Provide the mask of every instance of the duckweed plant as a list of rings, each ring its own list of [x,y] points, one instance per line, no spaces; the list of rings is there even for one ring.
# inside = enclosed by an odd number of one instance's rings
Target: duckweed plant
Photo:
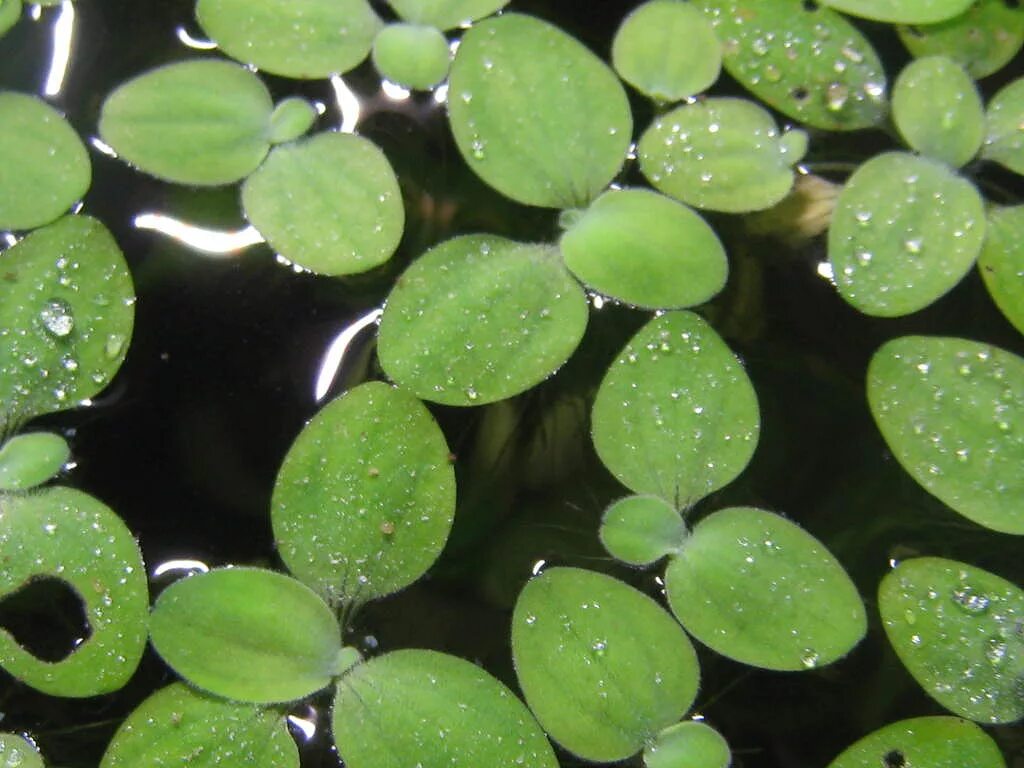
[[[199,0],[179,36],[204,52],[157,62],[95,97],[94,123],[23,90],[0,90],[0,228],[9,231],[0,264],[0,593],[10,603],[39,583],[61,582],[80,603],[88,635],[58,659],[43,659],[6,628],[0,634],[5,711],[26,695],[117,702],[60,731],[45,714],[0,736],[4,766],[96,764],[87,753],[49,757],[69,729],[109,733],[100,766],[346,766],[350,768],[549,767],[595,762],[682,768],[785,763],[799,748],[750,742],[744,726],[715,705],[751,679],[770,689],[809,675],[834,684],[853,674],[882,691],[830,766],[1004,766],[1021,755],[1024,712],[1024,593],[1017,584],[1024,519],[1024,359],[1024,215],[1016,174],[1024,174],[1024,80],[1007,75],[1024,42],[1024,11],[1003,0],[652,0],[623,8],[606,47],[564,31],[544,6],[487,0]],[[157,281],[162,268],[125,256],[87,194],[95,161],[177,199],[234,200],[239,218],[291,270],[277,274],[341,293],[387,285],[371,360],[301,427],[279,463],[268,511],[275,556],[203,565],[168,585],[129,526],[76,479],[73,414],[95,411],[133,345],[137,276]],[[825,496],[854,496],[858,518],[791,517],[772,503],[796,472],[785,460],[749,469],[762,437],[776,441],[799,412],[771,410],[732,344],[748,345],[773,298],[752,284],[766,260],[806,259],[818,252],[817,275],[884,342],[849,376],[889,455],[899,465],[873,504],[863,477]],[[474,188],[517,214],[498,226],[445,226],[440,201],[417,190],[416,154],[390,138],[400,165],[352,120],[330,128],[317,87],[347,88],[344,77],[381,82],[395,105],[445,103],[446,134]],[[502,615],[504,659],[463,658],[412,642],[383,647],[367,632],[426,580],[455,584],[469,578]],[[927,333],[930,311],[974,280],[1005,317],[993,340]],[[0,48],[48,14],[96,11],[89,2],[49,9],[1,0]],[[908,476],[924,490],[914,547],[886,519]],[[893,555],[870,565],[854,560],[865,529]],[[296,722],[327,735],[329,750],[298,749]],[[442,233],[406,229],[429,203]],[[918,711],[910,719],[888,720],[896,696],[910,697]],[[807,361],[776,369],[788,383],[814,373]],[[959,540],[974,542],[979,561],[953,560]],[[857,660],[864,635],[886,640]],[[78,129],[106,154],[92,160]],[[825,446],[849,440],[822,429]]]

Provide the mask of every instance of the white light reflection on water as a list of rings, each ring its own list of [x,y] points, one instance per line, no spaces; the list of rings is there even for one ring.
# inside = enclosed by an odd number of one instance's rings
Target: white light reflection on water
[[[433,99],[436,104],[441,105],[446,104],[449,91],[449,84],[446,82],[437,87],[433,92]]]
[[[180,25],[174,30],[178,40],[188,47],[198,50],[216,50],[217,44],[211,40],[194,37],[184,26]]]
[[[315,737],[317,728],[316,723],[311,719],[307,719],[301,718],[295,715],[287,715],[287,722],[300,732],[305,741],[310,741]]]
[[[819,276],[828,281],[833,285],[836,285],[833,267],[831,263],[827,261],[822,261],[817,264],[816,271]]]
[[[166,574],[180,571],[189,573],[181,573],[182,576],[195,572],[204,573],[209,572],[210,569],[208,565],[201,561],[193,559],[172,559],[159,564],[152,571],[151,578],[157,578]]]
[[[255,244],[263,243],[264,239],[254,227],[250,226],[240,230],[228,231],[210,229],[190,224],[160,213],[141,213],[134,218],[133,223],[136,228],[157,231],[201,253],[216,255],[224,255],[231,254]]]
[[[393,101],[405,101],[410,97],[411,91],[391,81],[382,78],[381,85],[381,90],[386,97]]]
[[[316,381],[314,392],[315,401],[319,402],[326,396],[340,371],[343,360],[348,348],[361,331],[370,326],[377,324],[382,313],[382,309],[374,309],[358,319],[340,332],[331,343],[324,355]]]
[[[74,33],[75,11],[71,0],[64,0],[61,5],[52,29],[52,50],[50,67],[44,86],[44,95],[51,97],[60,93],[66,77],[70,60]]]
[[[341,117],[340,131],[344,133],[350,133],[354,132],[360,118],[361,109],[359,100],[356,95],[339,75],[334,75],[329,79],[335,94],[335,98]]]
[[[91,145],[103,154],[116,159],[118,156],[116,151],[110,146],[97,137],[92,137],[90,140]]]

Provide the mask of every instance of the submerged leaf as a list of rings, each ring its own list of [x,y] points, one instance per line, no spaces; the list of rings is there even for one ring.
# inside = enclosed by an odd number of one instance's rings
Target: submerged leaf
[[[444,80],[448,72],[450,61],[449,42],[436,27],[401,23],[387,25],[379,32],[374,41],[372,54],[375,67],[385,78],[406,88],[424,90],[434,87]]]
[[[731,762],[731,754],[727,742],[717,731],[702,721],[690,721],[676,724],[659,733],[654,743],[647,746],[644,751],[644,767],[649,768],[728,768]]]
[[[1024,76],[1011,82],[996,93],[988,104],[986,115],[987,132],[982,153],[983,157],[997,162],[1018,174],[1024,175],[1024,130],[1020,129],[1024,121]]]
[[[632,565],[648,565],[671,553],[677,553],[682,545],[687,532],[681,516],[671,504],[656,496],[630,496],[616,501],[605,511],[599,532],[600,539],[606,550],[617,559]]]
[[[930,768],[1006,768],[998,745],[981,728],[971,722],[951,717],[933,716],[908,719],[887,725],[864,737],[849,747],[830,764],[828,768],[875,768],[893,766],[926,766]]]
[[[823,4],[852,15],[883,22],[905,24],[926,24],[939,22],[953,18],[965,12],[974,0],[820,0]]]
[[[481,19],[498,11],[508,4],[509,0],[388,0],[388,3],[403,20],[411,23],[436,27],[440,30],[448,30]]]
[[[990,294],[1002,313],[1020,332],[1024,333],[1024,248],[1024,206],[1007,207],[990,210],[987,221],[985,241],[978,262],[979,269]]]
[[[45,483],[59,472],[70,456],[70,450],[65,440],[58,435],[46,432],[31,432],[13,437],[0,446],[0,491],[25,490]]]

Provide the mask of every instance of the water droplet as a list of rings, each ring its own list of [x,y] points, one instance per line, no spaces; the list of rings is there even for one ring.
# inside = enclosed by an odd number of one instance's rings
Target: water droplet
[[[765,79],[771,82],[779,82],[781,79],[781,71],[775,64],[767,64],[764,70]]]
[[[49,299],[40,312],[39,318],[47,332],[56,337],[61,338],[67,337],[72,331],[74,327],[74,319],[70,305],[62,299]]]
[[[536,615],[530,614],[525,617],[525,624],[533,626],[536,622]]]
[[[819,659],[819,654],[812,649],[805,649],[800,659],[801,663],[805,668],[810,669],[814,668],[817,664]]]
[[[114,333],[109,335],[104,346],[104,353],[108,359],[115,359],[123,349],[126,339],[123,334]]]
[[[969,586],[963,586],[952,592],[951,598],[964,612],[975,615],[979,615],[984,613],[988,610],[990,603],[989,598],[982,594],[977,593]]]
[[[840,111],[845,105],[849,96],[849,90],[847,86],[841,83],[831,83],[826,90],[826,105],[830,111]]]
[[[904,248],[907,253],[915,255],[920,254],[923,240],[920,236],[909,238],[904,242]]]
[[[478,393],[474,387],[470,386],[465,389],[465,394],[469,400],[474,401],[479,397]]]
[[[1007,654],[1007,643],[1000,638],[996,637],[990,638],[985,652],[985,656],[992,665],[997,666],[1001,665],[1005,661]]]
[[[762,38],[755,38],[751,44],[751,50],[758,56],[765,56],[769,50],[767,42]]]
[[[860,265],[866,267],[872,262],[873,254],[869,251],[862,248],[858,248],[855,253],[855,257]]]
[[[872,212],[868,210],[860,210],[855,213],[855,218],[858,224],[863,226],[869,224],[872,218]]]
[[[604,655],[607,649],[607,642],[602,639],[596,639],[592,644],[592,649],[598,656]]]

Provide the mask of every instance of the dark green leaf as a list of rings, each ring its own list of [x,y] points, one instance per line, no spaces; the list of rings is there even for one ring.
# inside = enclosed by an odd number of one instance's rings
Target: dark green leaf
[[[25,490],[43,484],[57,474],[68,460],[71,453],[66,441],[58,435],[45,432],[33,432],[15,436],[0,446],[0,491]]]
[[[852,15],[883,22],[906,24],[930,24],[950,19],[964,13],[974,0],[820,0],[823,4]]]
[[[659,733],[654,743],[644,749],[644,765],[648,768],[728,768],[731,762],[731,755],[727,742],[718,732],[705,723],[697,721],[677,723]]]
[[[403,20],[416,24],[432,26],[442,30],[448,30],[488,16],[504,7],[510,0],[388,0],[389,4]]]
[[[983,730],[973,723],[953,717],[933,716],[904,720],[882,727],[850,746],[830,764],[828,768],[888,768],[920,766],[933,768],[1006,768],[998,746]]]
[[[986,115],[987,132],[982,153],[983,157],[999,163],[1018,174],[1024,175],[1024,131],[1020,127],[1024,122],[1024,76],[1011,82],[996,93],[988,104]]]
[[[979,269],[990,294],[1002,313],[1020,332],[1024,334],[1024,279],[1024,224],[1024,206],[991,209],[988,215],[985,240],[978,262]]]
[[[631,496],[616,501],[605,512],[599,532],[601,541],[607,551],[618,560],[634,565],[648,565],[668,554],[678,552],[687,533],[680,514],[667,502],[657,496]]]
[[[385,78],[410,89],[426,90],[435,86],[445,79],[449,70],[450,56],[448,41],[436,27],[402,23],[388,24],[379,32],[374,41],[372,54],[375,67]]]

